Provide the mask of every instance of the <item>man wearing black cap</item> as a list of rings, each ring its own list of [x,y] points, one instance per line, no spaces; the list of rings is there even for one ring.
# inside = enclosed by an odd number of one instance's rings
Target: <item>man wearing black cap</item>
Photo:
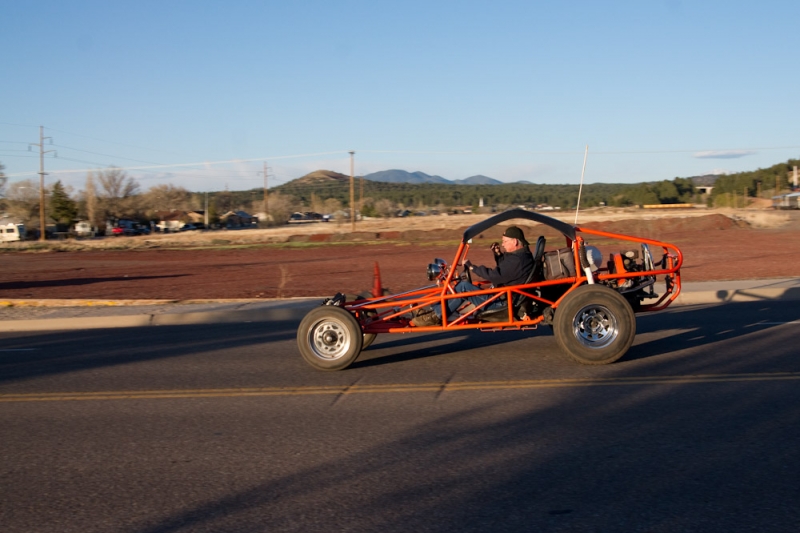
[[[495,256],[496,268],[491,269],[485,266],[473,265],[468,261],[461,263],[473,273],[491,282],[494,287],[524,284],[533,268],[533,259],[522,231],[518,226],[509,226],[503,234],[502,241],[503,254],[498,243],[494,243],[491,248]],[[441,324],[441,309],[439,304],[433,304],[428,312],[424,311],[412,320],[412,324],[416,326],[431,326]],[[477,306],[488,299],[490,295],[478,295],[465,298],[455,298],[447,300],[448,320],[451,321],[457,318],[456,311],[464,302],[468,301]],[[455,287],[455,292],[460,293],[482,290],[481,288],[467,281],[460,281]],[[504,305],[504,300],[498,298],[484,309],[491,309]]]

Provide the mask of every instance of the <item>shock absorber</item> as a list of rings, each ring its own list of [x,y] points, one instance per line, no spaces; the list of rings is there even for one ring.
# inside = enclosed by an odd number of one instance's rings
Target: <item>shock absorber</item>
[[[595,282],[587,256],[586,252],[585,243],[582,239],[579,245],[579,257],[582,269],[586,276],[588,284],[594,284]]]

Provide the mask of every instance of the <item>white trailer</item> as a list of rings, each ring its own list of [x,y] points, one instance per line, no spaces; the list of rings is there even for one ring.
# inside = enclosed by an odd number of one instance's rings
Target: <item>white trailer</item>
[[[0,222],[0,242],[11,242],[24,240],[25,236],[25,225],[6,220],[5,220]]]
[[[772,207],[778,209],[796,209],[800,208],[800,193],[791,193],[772,197]]]

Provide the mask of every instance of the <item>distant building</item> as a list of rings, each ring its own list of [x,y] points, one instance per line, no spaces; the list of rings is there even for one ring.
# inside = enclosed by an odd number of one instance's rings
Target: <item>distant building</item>
[[[20,241],[25,239],[25,226],[17,219],[13,219],[9,217],[0,218],[0,242],[7,242]]]
[[[695,191],[700,194],[710,194],[715,186],[716,181],[719,177],[719,175],[709,174],[710,175],[697,176],[690,178],[691,182],[694,187]]]
[[[230,228],[250,227],[258,223],[258,218],[240,210],[238,211],[230,211],[220,216],[220,221],[223,226]]]
[[[784,194],[772,197],[772,207],[778,209],[800,209],[800,192]]]

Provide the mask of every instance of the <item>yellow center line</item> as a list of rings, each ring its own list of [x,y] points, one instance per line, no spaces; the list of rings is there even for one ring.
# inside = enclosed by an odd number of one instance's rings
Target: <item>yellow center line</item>
[[[88,401],[228,397],[303,396],[328,395],[375,394],[421,392],[449,392],[487,390],[531,389],[646,385],[677,385],[711,383],[800,380],[800,372],[783,372],[779,373],[713,374],[700,375],[594,378],[454,382],[395,384],[277,387],[165,390],[142,390],[85,392],[23,393],[0,393],[0,403],[24,402]]]

